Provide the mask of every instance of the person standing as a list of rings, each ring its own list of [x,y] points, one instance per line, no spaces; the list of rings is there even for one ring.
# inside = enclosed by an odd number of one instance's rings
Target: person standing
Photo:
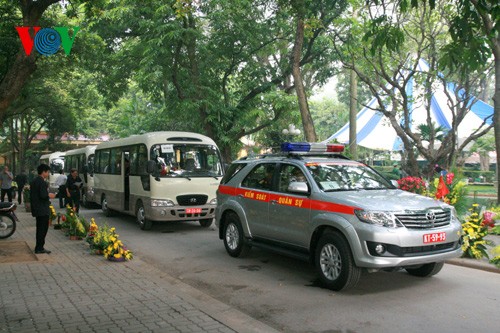
[[[12,187],[13,175],[9,170],[8,166],[4,166],[3,172],[2,172],[0,176],[1,184],[1,202],[5,202],[4,201],[5,194],[7,194],[8,200],[10,202],[12,202]]]
[[[40,164],[37,169],[38,175],[30,184],[30,189],[31,195],[30,195],[32,215],[36,218],[36,238],[35,253],[40,254],[44,253],[49,254],[52,252],[44,248],[46,235],[49,227],[50,209],[50,198],[56,196],[53,194],[49,194],[49,189],[46,180],[49,175],[50,167],[46,164]]]
[[[75,169],[71,169],[70,175],[67,179],[66,186],[66,193],[68,198],[68,202],[76,211],[76,213],[79,213],[80,199],[80,190],[83,185],[81,178],[78,175],[78,171]]]
[[[21,171],[21,173],[17,175],[16,174],[15,180],[17,184],[18,199],[18,203],[21,204],[22,204],[22,200],[23,190],[24,186],[28,183],[28,178],[24,171]]]
[[[64,204],[65,205],[67,200],[66,189],[67,176],[64,174],[64,170],[61,169],[59,172],[60,174],[56,181],[55,182],[55,186],[59,187],[58,188],[59,206],[60,208],[64,208]]]
[[[400,179],[401,178],[401,174],[400,170],[398,166],[398,164],[394,164],[393,167],[393,169],[391,173],[393,174],[396,179]]]

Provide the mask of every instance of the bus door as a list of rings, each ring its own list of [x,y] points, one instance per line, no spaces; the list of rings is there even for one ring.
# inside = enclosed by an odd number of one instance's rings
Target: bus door
[[[128,147],[127,149],[123,151],[122,157],[122,161],[121,165],[123,166],[121,172],[122,172],[122,176],[124,183],[124,208],[125,212],[130,210],[130,182],[129,178],[130,170],[130,150]]]

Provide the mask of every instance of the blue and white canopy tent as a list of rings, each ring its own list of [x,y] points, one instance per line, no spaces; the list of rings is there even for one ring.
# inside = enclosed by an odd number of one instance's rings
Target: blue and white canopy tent
[[[357,115],[357,145],[376,150],[395,151],[404,150],[403,142],[397,134],[387,118],[380,111],[375,111],[378,107],[378,100],[374,97]],[[456,85],[448,82],[445,87],[440,83],[436,83],[433,89],[430,105],[430,110],[432,121],[436,126],[440,126],[449,131],[452,127],[453,112],[449,105],[457,101],[450,101],[449,96],[455,98]],[[468,137],[486,121],[487,126],[492,123],[493,107],[480,100],[473,98],[470,102],[469,110],[458,128],[458,139]],[[407,94],[411,96],[410,115],[411,128],[415,131],[420,124],[427,124],[427,117],[426,104],[428,99],[424,97],[423,86],[417,85],[413,76],[408,83],[406,90]],[[335,140],[341,143],[349,145],[349,122],[337,132],[324,141],[327,142]],[[430,67],[424,60],[420,59],[418,65],[417,71],[428,72]],[[462,90],[460,97],[465,94]],[[445,88],[448,92],[448,97],[445,92]],[[402,119],[397,120],[402,123]]]

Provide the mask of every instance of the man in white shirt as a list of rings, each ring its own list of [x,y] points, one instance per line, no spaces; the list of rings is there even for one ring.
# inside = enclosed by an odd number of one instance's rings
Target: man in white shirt
[[[58,190],[59,204],[60,208],[64,208],[66,200],[66,188],[67,176],[65,175],[63,170],[61,169],[59,172],[60,174],[58,178],[56,179],[55,184],[58,188]]]

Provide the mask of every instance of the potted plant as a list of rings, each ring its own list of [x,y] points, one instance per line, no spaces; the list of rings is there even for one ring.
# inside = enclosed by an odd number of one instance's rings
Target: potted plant
[[[30,187],[29,185],[25,185],[23,189],[23,199],[25,206],[26,212],[31,212],[31,208],[30,193]]]

